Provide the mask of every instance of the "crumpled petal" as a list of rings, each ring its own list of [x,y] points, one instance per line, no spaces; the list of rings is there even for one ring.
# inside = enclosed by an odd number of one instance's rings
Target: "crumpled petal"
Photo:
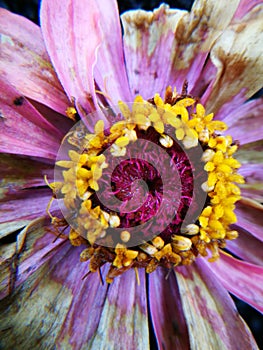
[[[32,265],[33,261],[33,256],[26,257],[19,268],[25,270],[24,274],[30,272],[30,266],[34,272],[28,275],[23,284],[15,290],[14,294],[5,299],[0,306],[0,321],[1,337],[0,344],[6,349],[13,349],[18,347],[29,348],[38,348],[40,338],[45,348],[50,348],[55,346],[59,349],[83,350],[88,349],[149,349],[149,340],[146,301],[146,291],[144,270],[139,273],[141,283],[140,287],[137,283],[134,271],[131,270],[113,282],[110,286],[101,284],[98,274],[94,273],[83,279],[88,269],[88,263],[79,263],[79,255],[82,248],[71,247],[66,243],[58,243],[56,248],[51,251],[46,250],[44,256],[42,253],[45,249],[43,240],[40,247],[36,266]],[[105,268],[101,272],[105,275]],[[136,330],[134,333],[134,325],[136,325]]]
[[[51,228],[51,224],[47,219],[42,217],[33,221],[17,235],[16,242],[9,244],[4,244],[1,248],[0,268],[1,270],[0,299],[2,299],[11,293],[17,288],[54,255],[60,247],[66,243],[64,239],[58,237],[55,241],[56,236],[47,231]],[[60,251],[60,253],[62,257],[64,252]]]
[[[150,313],[154,329],[154,333],[157,339],[158,345],[160,349],[169,349],[184,350],[190,348],[189,337],[185,319],[182,308],[180,295],[177,284],[175,275],[167,270],[165,269],[159,268],[154,272],[149,275],[149,297]]]
[[[215,262],[208,267],[210,267],[227,290],[246,302],[251,305],[258,310],[263,313],[263,267],[259,266],[243,261],[238,260],[227,254],[221,254],[219,259]]]
[[[238,4],[237,0],[229,2],[225,0],[222,2],[200,0],[195,2],[190,13],[183,11],[170,9],[164,5],[152,13],[144,11],[130,11],[122,15],[122,20],[124,28],[124,40],[125,58],[127,65],[128,76],[131,86],[131,90],[134,94],[138,93],[142,94],[145,98],[151,98],[157,92],[163,95],[165,88],[169,85],[176,86],[177,90],[181,89],[186,78],[189,83],[189,92],[193,88],[198,78],[211,47],[214,42],[231,21]],[[228,9],[226,13],[225,9],[226,5]]]
[[[257,349],[257,346],[252,335],[247,326],[239,315],[231,298],[225,289],[207,266],[203,259],[198,259],[192,266],[179,267],[175,269],[182,302],[184,312],[188,328],[190,340],[190,348],[198,350],[204,348],[204,344],[207,349],[234,350],[238,349],[240,350]]]
[[[138,283],[134,271],[131,269],[123,274],[121,278],[117,278],[109,288],[96,334],[92,343],[91,349],[124,349],[135,349],[142,350],[149,349],[149,332],[147,314],[146,289],[145,280],[145,274],[144,270],[139,271],[140,286]]]
[[[218,39],[215,43],[210,53],[212,62],[216,66],[217,70],[216,76],[211,82],[202,98],[202,103],[204,103],[208,111],[218,112],[218,115],[223,114],[227,115],[226,111],[229,109],[229,104],[240,106],[243,102],[249,98],[261,88],[263,84],[263,24],[262,20],[263,6],[262,4],[255,7],[248,13],[241,20],[231,24]]]
[[[62,137],[56,128],[46,120],[43,117],[28,101],[24,96],[10,85],[10,83],[6,81],[1,76],[0,81],[1,96],[0,94],[0,125],[1,129],[0,140],[0,152],[19,154],[55,159],[61,137]]]
[[[174,32],[178,24],[179,19],[185,14],[185,11],[175,10],[170,10],[168,6],[163,5],[152,13],[140,10],[125,12],[121,17],[124,30],[124,47],[126,66],[132,95],[141,94],[145,99],[153,97],[156,92],[163,93],[166,87],[170,84],[169,79],[171,60],[171,50],[174,40]]]
[[[14,14],[2,8],[0,10],[0,43],[1,47],[0,52],[0,74],[21,92],[25,96],[42,103],[48,106],[58,112],[64,115],[68,104],[67,98],[52,66],[45,47],[41,32],[39,27],[25,18]]]
[[[94,66],[96,62],[97,51],[103,39],[100,27],[100,11],[95,0],[85,0],[76,2],[72,0],[56,0],[52,1],[44,0],[41,3],[41,10],[40,14],[42,31],[48,52],[50,56],[59,78],[70,100],[76,103],[80,115],[84,118],[91,112],[98,108],[95,91],[93,72]],[[87,120],[88,124],[92,123]]]

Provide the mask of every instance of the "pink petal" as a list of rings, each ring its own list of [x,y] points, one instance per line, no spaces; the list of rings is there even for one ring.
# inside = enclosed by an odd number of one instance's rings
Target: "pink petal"
[[[251,263],[263,266],[263,242],[262,242],[254,237],[245,230],[242,229],[234,226],[234,229],[237,229],[239,233],[238,239],[227,241],[227,250],[228,250],[235,255],[248,262]]]
[[[256,141],[262,139],[263,127],[263,98],[259,98],[240,105],[233,110],[231,114],[225,115],[225,118],[220,118],[227,124],[229,128],[227,131],[234,139],[239,141],[241,145],[244,144]]]
[[[220,280],[227,290],[254,307],[263,313],[263,267],[252,264],[242,261],[236,259],[230,256],[225,254],[221,254],[220,259],[209,266],[213,271],[218,279]]]
[[[47,49],[60,80],[69,98],[75,101],[81,116],[84,117],[90,112],[94,110],[97,106],[93,76],[93,71],[96,60],[97,50],[103,39],[100,27],[101,18],[99,9],[95,0],[85,0],[77,2],[72,0],[52,1],[44,0],[41,4],[41,27]]]
[[[60,113],[64,114],[68,104],[68,101],[58,80],[47,54],[39,27],[25,18],[11,13],[5,9],[0,9],[0,40],[1,44],[0,61],[0,70],[1,76],[8,80],[24,95],[30,98],[46,105]]]
[[[204,349],[204,343],[207,349],[247,350],[248,349],[258,349],[252,335],[244,322],[239,316],[232,300],[226,290],[212,272],[206,265],[203,259],[198,259],[196,263],[188,267],[175,268],[184,312],[188,328],[190,340],[190,349]]]
[[[2,152],[26,155],[55,159],[59,146],[59,142],[61,137],[58,133],[57,129],[44,119],[34,107],[17,91],[3,79],[0,79],[0,87],[1,91],[0,102],[0,110],[1,114],[0,121],[1,126],[0,147],[0,151]]]
[[[216,41],[210,53],[211,61],[217,69],[217,73],[215,78],[210,84],[202,98],[202,102],[205,104],[208,111],[218,112],[219,116],[222,112],[227,115],[226,111],[234,110],[235,106],[239,105],[249,98],[261,88],[263,82],[262,78],[263,74],[263,48],[261,43],[263,39],[262,20],[262,13],[263,7],[258,6],[257,10],[249,12],[240,22],[236,21],[230,25]]]
[[[46,214],[46,209],[50,199],[52,196],[51,190],[46,188],[41,189],[26,189],[6,199],[2,202],[0,202],[0,210],[1,214],[0,220],[0,224],[5,223],[10,223],[12,224],[34,219],[34,218],[42,216]]]
[[[111,104],[116,105],[119,100],[130,102],[132,101],[125,65],[124,59],[121,28],[117,2],[113,0],[102,0],[95,3],[100,12],[99,17],[99,26],[101,31],[102,41],[98,51],[97,62],[95,66],[94,73],[95,80],[101,91],[109,95]]]
[[[241,202],[238,202],[236,208],[235,212],[237,216],[237,226],[238,226],[246,230],[261,241],[263,241],[263,229],[262,231],[263,223],[263,209],[256,208],[249,205],[242,204]]]
[[[166,277],[169,272],[170,271],[159,268],[153,273],[149,275],[149,292],[150,312],[156,337],[158,343],[159,349],[171,349],[175,348],[178,350],[184,350],[190,347],[187,327],[182,308],[180,296],[175,276],[172,272],[167,279]]]

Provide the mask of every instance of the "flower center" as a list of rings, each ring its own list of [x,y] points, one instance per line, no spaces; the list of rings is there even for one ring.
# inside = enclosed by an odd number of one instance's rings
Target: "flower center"
[[[119,112],[105,111],[109,121],[115,120],[110,127],[105,128],[102,119],[96,123],[93,134],[87,132],[84,123],[79,123],[67,136],[64,140],[56,166],[58,181],[50,185],[62,205],[62,212],[71,227],[69,239],[73,245],[87,245],[80,255],[81,261],[89,261],[89,271],[94,272],[106,263],[111,263],[107,278],[108,283],[128,269],[143,267],[148,272],[154,271],[160,265],[169,268],[179,265],[192,263],[198,255],[208,256],[210,262],[219,258],[219,248],[223,248],[227,239],[237,238],[237,233],[228,227],[236,221],[234,210],[236,201],[240,199],[240,191],[236,183],[244,183],[243,177],[236,173],[240,165],[233,157],[237,147],[230,136],[221,135],[227,128],[223,122],[213,120],[213,114],[206,115],[205,108],[192,97],[185,94],[179,95],[168,86],[164,100],[157,94],[148,102],[138,95],[130,106],[123,102],[118,103]],[[70,110],[71,118],[74,110],[71,106]],[[66,153],[70,158],[65,161]]]

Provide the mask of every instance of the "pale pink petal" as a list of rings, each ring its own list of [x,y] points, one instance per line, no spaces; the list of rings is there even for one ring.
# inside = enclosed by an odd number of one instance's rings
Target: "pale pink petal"
[[[188,332],[184,316],[179,292],[175,276],[172,272],[169,275],[169,270],[158,268],[154,273],[149,274],[149,297],[150,313],[152,320],[155,335],[158,343],[159,349],[171,349],[175,348],[178,350],[184,350],[190,348]]]
[[[198,259],[196,263],[190,266],[180,267],[176,268],[176,274],[182,302],[184,312],[188,328],[190,340],[190,349],[203,349],[205,344],[206,349],[235,350],[239,350],[258,349],[255,341],[247,326],[239,315],[233,302],[226,290],[213,273],[206,265],[203,259]]]
[[[263,266],[263,242],[254,237],[245,230],[239,227],[233,226],[233,228],[238,230],[239,235],[237,239],[227,241],[227,250],[242,259],[250,263],[256,264],[262,266]]]
[[[25,18],[14,14],[4,9],[0,9],[0,43],[1,47],[0,54],[0,70],[1,76],[8,80],[24,95],[30,98],[46,105],[60,113],[64,114],[68,104],[69,103],[58,80],[46,51],[41,32],[39,27]]]
[[[227,115],[226,111],[240,104],[249,98],[261,88],[263,84],[263,25],[262,19],[263,5],[261,4],[243,17],[241,21],[236,21],[230,25],[216,41],[211,51],[210,55],[212,62],[218,70],[215,78],[210,84],[202,98],[202,102],[206,105],[208,111],[218,112]]]
[[[72,0],[53,1],[43,0],[41,3],[41,27],[47,49],[60,80],[69,98],[75,102],[79,112],[82,117],[86,117],[89,112],[93,111],[97,105],[93,75],[93,71],[96,60],[97,50],[103,39],[99,24],[101,20],[100,11],[95,0],[85,0],[76,2]]]
[[[124,59],[121,28],[119,14],[116,0],[102,0],[95,3],[100,13],[98,25],[99,25],[101,31],[102,41],[98,51],[97,61],[94,70],[94,76],[96,83],[101,91],[106,94],[105,97],[109,96],[109,102],[115,106],[119,100],[130,102],[132,101],[125,65]]]
[[[238,5],[238,1],[224,2],[218,2],[196,1],[190,14],[185,11],[175,10],[171,10],[167,7],[163,6],[151,13],[144,11],[132,11],[125,13],[122,17],[124,28],[124,37],[125,57],[127,64],[128,75],[132,92],[141,94],[146,98],[152,98],[155,92],[163,93],[165,89],[168,85],[176,86],[179,92],[186,78],[189,83],[189,90],[191,90],[197,81],[210,49],[216,39],[226,27],[230,21]],[[228,12],[224,11],[226,3],[228,7]]]
[[[0,144],[0,152],[10,153],[34,156],[54,159],[58,150],[60,140],[63,136],[58,133],[58,130],[51,124],[29,103],[27,99],[23,96],[1,77],[0,82],[1,95],[0,96],[0,123],[1,127]]]
[[[249,232],[261,241],[263,241],[263,229],[262,231],[263,223],[263,206],[257,205],[255,202],[256,207],[238,202],[236,208],[235,212],[237,216],[237,226],[243,228]]]
[[[227,290],[242,300],[253,306],[255,308],[263,313],[263,267],[252,264],[242,261],[236,259],[230,256],[225,254],[221,254],[219,260],[213,263],[208,267],[210,267]]]
[[[241,19],[249,12],[255,7],[258,5],[262,4],[262,0],[241,0],[240,2],[237,10],[234,17],[234,21],[236,19]]]
[[[256,141],[262,139],[263,127],[263,98],[258,98],[258,99],[250,101],[244,104],[241,104],[223,118],[218,117],[225,122],[229,127],[226,133],[228,133],[234,138],[232,139],[238,140],[240,144],[244,144]]]

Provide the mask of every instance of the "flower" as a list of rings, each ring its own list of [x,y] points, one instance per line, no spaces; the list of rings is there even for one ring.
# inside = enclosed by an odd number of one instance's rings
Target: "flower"
[[[125,13],[122,17],[124,35],[122,39],[116,3],[112,1],[53,1],[43,0],[41,10],[41,30],[30,22],[5,10],[0,11],[1,49],[0,58],[1,94],[0,98],[1,126],[1,171],[3,175],[1,186],[1,237],[3,244],[1,248],[1,328],[3,335],[1,341],[4,348],[123,349],[150,349],[149,334],[152,328],[159,348],[198,349],[253,349],[257,347],[248,329],[238,314],[228,293],[232,293],[262,312],[262,218],[262,172],[261,153],[262,149],[261,122],[262,98],[246,101],[262,87],[262,3],[258,1],[195,1],[191,12],[172,10],[164,5],[152,13],[133,11]],[[111,105],[113,112],[119,100],[131,103],[137,95],[143,105],[148,98],[152,104],[165,110],[164,101],[171,107],[181,100],[188,104],[185,88],[179,99],[166,87],[175,85],[178,91],[184,87],[184,80],[188,80],[188,94],[200,99],[190,117],[182,112],[174,125],[176,138],[190,149],[196,146],[194,141],[197,135],[200,142],[208,143],[204,157],[206,173],[213,173],[227,157],[223,153],[234,147],[228,136],[211,134],[226,123],[229,128],[227,132],[240,144],[236,159],[243,165],[239,170],[247,182],[240,185],[242,197],[236,206],[237,221],[229,232],[238,231],[240,237],[227,243],[227,252],[221,251],[219,260],[209,264],[206,258],[198,257],[194,263],[169,269],[159,267],[147,276],[142,268],[136,274],[130,268],[110,284],[102,283],[96,273],[87,274],[88,264],[78,260],[84,249],[77,242],[83,238],[71,230],[69,236],[55,203],[49,208],[51,192],[44,179],[53,179],[53,169],[60,143],[79,115],[89,130],[95,129],[99,148],[105,138],[103,125],[109,125],[108,115],[100,113],[102,107]],[[150,122],[164,148],[170,148],[171,139],[162,130],[162,113],[151,112],[155,115],[140,116],[140,126]],[[133,121],[129,121],[124,134],[112,139],[116,145],[111,154],[125,152],[126,143],[135,140]],[[98,174],[104,161],[101,156],[84,169],[81,163],[89,153],[85,152],[73,162],[81,171],[76,173],[83,186],[85,170]],[[135,257],[125,246],[115,246],[114,267],[122,267]],[[212,206],[208,205],[199,217],[200,227],[190,226],[188,233],[201,229],[204,240]],[[70,185],[70,177],[68,172],[61,182],[70,207],[76,196]],[[237,161],[231,160],[231,164],[223,162],[223,173],[234,175]],[[212,194],[217,181],[211,176],[202,188]],[[189,240],[180,235],[175,240],[176,249],[189,246]],[[107,224],[117,225],[119,217],[106,215],[99,211],[96,215],[102,214]],[[215,114],[215,120],[222,121],[212,130],[203,122],[211,123],[210,112]],[[159,238],[153,247],[161,251],[163,243]],[[54,220],[52,225],[46,214],[47,206]],[[121,235],[124,243],[129,240],[129,231]],[[101,273],[104,280],[107,273],[107,266],[102,266]],[[88,182],[89,189],[96,190],[97,183]],[[90,118],[90,112],[98,112],[99,118]],[[56,193],[56,182],[50,182],[51,189]],[[123,115],[127,112],[126,105],[121,103]],[[58,238],[52,232],[61,227]],[[115,184],[119,185],[119,176],[116,171]],[[183,105],[183,112],[190,106]],[[166,101],[160,98],[166,94]]]

